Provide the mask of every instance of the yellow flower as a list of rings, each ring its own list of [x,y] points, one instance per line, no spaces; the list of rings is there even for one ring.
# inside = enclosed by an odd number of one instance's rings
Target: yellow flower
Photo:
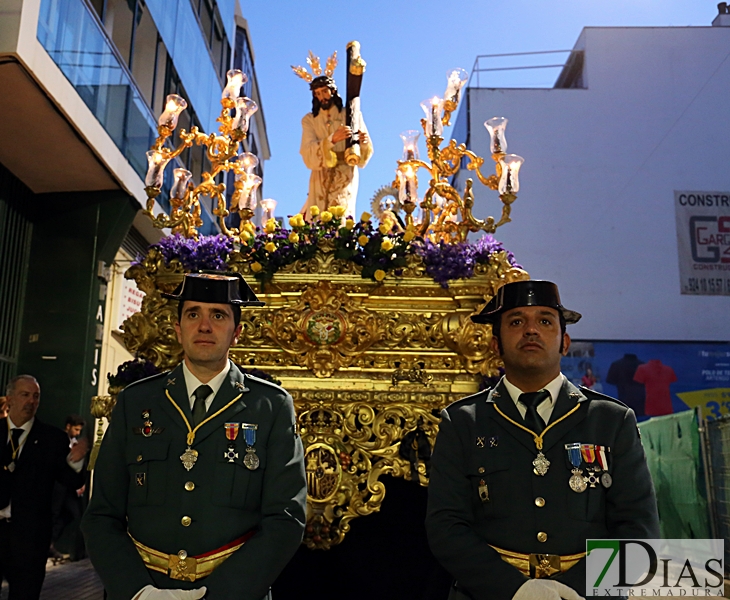
[[[361,221],[366,222],[370,220],[371,218],[371,214],[367,212],[363,212],[361,216]]]
[[[321,212],[319,216],[322,223],[326,223],[332,220],[333,216],[332,212],[326,210],[322,212]]]
[[[272,218],[267,221],[264,229],[266,233],[274,233],[276,230],[278,224],[276,220]]]
[[[346,207],[342,206],[334,206],[329,209],[329,211],[333,216],[338,218],[342,217],[345,213],[346,209]]]
[[[407,243],[411,242],[414,238],[415,237],[415,233],[410,229],[409,229],[404,233],[403,240]]]
[[[260,272],[262,269],[263,268],[261,264],[257,262],[253,262],[250,267],[252,272],[256,273]]]
[[[254,224],[247,220],[243,226],[243,229],[247,232],[251,234],[255,233],[256,228]]]
[[[362,247],[366,246],[369,240],[369,238],[365,235],[363,234],[358,237],[358,242]]]
[[[390,230],[390,228],[387,223],[382,223],[378,228],[381,234],[382,233],[384,235],[388,234],[388,233]]]
[[[353,229],[355,224],[353,219],[349,218],[348,218],[345,223],[345,227],[349,230],[351,230]]]
[[[276,249],[276,245],[272,242],[267,242],[264,247],[268,253],[272,253],[277,250]]]
[[[297,214],[289,218],[289,225],[292,227],[300,227],[304,226],[304,221],[303,217],[301,213],[297,213]]]
[[[316,206],[312,206],[310,209],[310,213],[312,217],[315,217],[319,215],[320,213],[320,211],[318,207]]]
[[[379,269],[374,272],[374,277],[377,281],[381,281],[385,278],[386,274],[383,270]]]
[[[299,235],[295,232],[291,232],[288,237],[289,241],[295,244],[299,242]]]
[[[386,252],[392,249],[394,245],[392,241],[390,239],[386,238],[381,243],[381,250]]]

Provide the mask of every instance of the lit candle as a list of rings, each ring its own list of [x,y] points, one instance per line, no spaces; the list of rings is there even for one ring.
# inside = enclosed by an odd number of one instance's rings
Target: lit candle
[[[437,97],[433,97],[433,98],[426,100],[420,104],[426,115],[426,136],[441,135],[443,130],[442,116],[443,108],[443,100]]]
[[[239,96],[241,87],[248,81],[247,77],[241,70],[235,69],[227,71],[227,84],[222,93],[222,99],[230,99],[235,101]]]
[[[490,150],[492,154],[506,153],[507,145],[505,134],[505,130],[509,119],[502,117],[493,117],[485,122],[484,125],[488,131],[490,136]]]
[[[263,210],[262,221],[263,224],[274,218],[274,213],[277,202],[273,199],[269,198],[261,200],[261,205]]]
[[[236,98],[235,115],[233,119],[232,128],[235,130],[239,130],[244,133],[248,132],[250,116],[258,110],[257,104],[249,98],[245,97]]]
[[[418,151],[417,144],[420,133],[416,130],[409,130],[401,133],[400,136],[403,141],[404,146],[403,155],[403,161],[418,159]]]
[[[519,178],[518,180],[519,171],[524,161],[523,157],[513,154],[509,154],[502,157],[499,162],[501,169],[501,175],[498,186],[498,190],[500,194],[508,193],[509,194],[516,194],[519,190]]]
[[[148,170],[145,179],[145,186],[160,189],[163,184],[165,167],[169,161],[169,158],[165,158],[161,152],[156,150],[151,150],[146,153],[148,164]]]
[[[240,175],[236,173],[236,179],[243,182],[237,204],[239,210],[242,209],[249,209],[253,211],[256,206],[256,191],[262,182],[261,176],[251,175],[247,173],[241,173]]]
[[[187,102],[181,97],[174,94],[169,94],[166,99],[165,109],[158,120],[158,125],[167,127],[170,129],[176,129],[178,118],[181,112],[187,108]]]
[[[444,99],[453,103],[452,111],[457,107],[460,100],[460,93],[468,78],[468,73],[463,69],[457,68],[450,70],[447,74],[447,87],[444,95]]]
[[[259,162],[258,158],[252,153],[247,152],[239,155],[238,160],[239,164],[243,167],[244,171],[249,174],[253,173],[254,169],[258,166]]]

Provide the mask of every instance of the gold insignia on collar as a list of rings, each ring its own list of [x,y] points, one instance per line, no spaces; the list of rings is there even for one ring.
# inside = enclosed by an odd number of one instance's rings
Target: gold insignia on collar
[[[484,448],[485,444],[486,436],[477,436],[476,441],[476,446],[480,448]]]
[[[569,395],[569,397],[574,398],[579,398],[583,395],[577,392],[570,392]]]
[[[242,391],[246,390],[244,383],[240,382],[235,382],[235,384],[234,384],[236,388]]]
[[[496,390],[492,392],[492,396],[493,398],[497,398],[501,397],[501,394],[497,391]]]
[[[169,378],[167,381],[167,385],[175,385],[176,381],[176,378]]]

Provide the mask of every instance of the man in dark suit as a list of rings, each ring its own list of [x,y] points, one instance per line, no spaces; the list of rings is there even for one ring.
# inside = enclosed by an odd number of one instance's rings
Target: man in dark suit
[[[595,538],[659,538],[656,501],[633,411],[618,401],[588,389],[575,387],[560,373],[560,360],[571,344],[564,326],[578,321],[581,315],[562,306],[556,284],[544,281],[525,281],[504,285],[473,321],[493,324],[492,348],[504,361],[505,375],[496,387],[454,403],[442,412],[442,420],[433,455],[426,526],[432,551],[456,580],[449,598],[480,600],[576,600],[585,594],[585,540]]]
[[[7,441],[2,450],[0,478],[0,580],[4,577],[9,582],[9,600],[34,600],[39,598],[45,574],[45,566],[52,533],[52,495],[55,481],[78,489],[84,483],[83,461],[87,448],[86,441],[81,442],[69,451],[68,438],[61,430],[43,423],[35,416],[40,402],[40,387],[35,378],[29,375],[21,375],[12,379],[7,386],[9,409],[8,417],[0,422],[0,437]]]
[[[130,385],[120,394],[97,459],[90,505],[82,524],[89,554],[111,600],[199,599],[205,596],[213,600],[261,600],[300,544],[305,525],[306,493],[302,443],[297,434],[292,397],[281,387],[242,373],[227,357],[240,332],[240,306],[262,306],[241,276],[215,274],[187,274],[181,288],[168,297],[179,301],[176,331],[184,352],[184,361],[172,371]]]

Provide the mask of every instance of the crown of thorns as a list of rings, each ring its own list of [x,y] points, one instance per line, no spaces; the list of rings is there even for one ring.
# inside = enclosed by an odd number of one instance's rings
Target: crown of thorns
[[[320,58],[312,53],[311,49],[306,60],[311,70],[311,74],[304,66],[291,66],[294,73],[310,84],[315,78],[322,76],[322,70]],[[337,65],[337,50],[327,59],[324,71],[324,76],[331,79]]]

